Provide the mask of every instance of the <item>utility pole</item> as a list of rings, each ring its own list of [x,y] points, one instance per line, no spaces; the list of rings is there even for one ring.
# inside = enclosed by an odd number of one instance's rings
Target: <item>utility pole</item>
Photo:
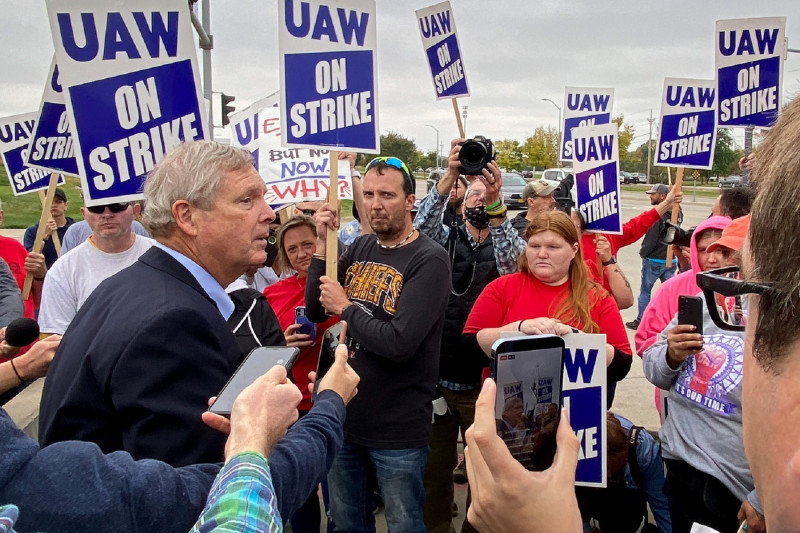
[[[214,136],[213,106],[212,101],[213,96],[212,89],[211,51],[213,48],[213,37],[210,33],[210,0],[203,0],[202,5],[202,22],[198,20],[192,8],[190,6],[190,14],[192,23],[198,36],[198,45],[203,51],[203,84],[204,98],[209,101],[208,119],[210,140],[213,140]],[[193,0],[192,4],[196,3],[197,0]]]
[[[463,105],[462,108],[462,118],[464,131],[466,132],[467,126],[466,127],[467,119],[468,105]]]
[[[650,176],[651,168],[651,152],[652,138],[654,118],[652,112],[652,107],[650,111],[650,116],[648,120],[649,124],[649,133],[647,149],[647,183],[650,184],[651,182]]]
[[[440,168],[440,153],[439,134],[439,130],[434,126],[426,123],[426,127],[430,127],[436,131],[436,168]]]

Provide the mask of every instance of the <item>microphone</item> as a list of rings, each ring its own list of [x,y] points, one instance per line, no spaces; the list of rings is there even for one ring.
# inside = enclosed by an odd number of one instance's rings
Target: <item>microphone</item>
[[[21,317],[14,320],[7,326],[5,334],[5,341],[10,346],[18,348],[24,347],[38,339],[40,332],[39,324],[33,319],[25,317]]]

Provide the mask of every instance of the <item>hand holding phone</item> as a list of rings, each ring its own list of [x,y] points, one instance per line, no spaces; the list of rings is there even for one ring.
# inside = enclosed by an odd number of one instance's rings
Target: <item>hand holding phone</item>
[[[507,446],[512,456],[520,462],[527,470],[544,471],[552,464],[556,448],[556,436],[561,410],[564,351],[565,344],[563,338],[553,335],[499,339],[492,347],[491,373],[497,384],[495,407],[497,431]]]
[[[303,306],[298,306],[295,310],[295,323],[301,326],[297,331],[297,333],[308,335],[309,339],[312,343],[316,341],[316,324],[308,319],[306,315],[306,308]]]
[[[318,393],[318,388],[317,386],[335,362],[335,353],[339,344],[344,344],[347,326],[346,322],[340,321],[327,329],[324,333],[320,348],[320,352],[316,372],[315,386],[311,398],[312,402],[316,400]]]
[[[297,347],[260,347],[251,351],[220,392],[214,402],[209,408],[210,412],[225,416],[229,416],[232,410],[234,401],[242,391],[275,365],[283,365],[289,373],[299,352]]]
[[[701,297],[695,296],[680,295],[678,303],[678,324],[685,325],[691,325],[695,326],[695,332],[701,335],[703,334],[703,313],[704,301]]]

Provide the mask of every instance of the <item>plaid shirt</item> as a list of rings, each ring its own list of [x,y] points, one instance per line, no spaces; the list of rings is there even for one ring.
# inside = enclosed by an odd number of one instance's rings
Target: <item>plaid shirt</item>
[[[278,533],[282,532],[282,521],[278,511],[269,469],[266,458],[254,452],[246,452],[236,456],[222,468],[211,488],[208,501],[203,512],[190,533],[201,532],[220,532],[243,533],[247,532]]]
[[[515,273],[517,269],[517,261],[519,256],[525,249],[526,243],[512,226],[507,216],[499,226],[490,225],[489,230],[492,237],[493,247],[497,268],[500,275]],[[435,186],[431,191],[421,202],[413,224],[417,229],[441,245],[446,247],[450,229],[442,223],[442,216],[448,197],[439,193]],[[467,232],[471,244],[474,248],[477,244],[471,235]]]

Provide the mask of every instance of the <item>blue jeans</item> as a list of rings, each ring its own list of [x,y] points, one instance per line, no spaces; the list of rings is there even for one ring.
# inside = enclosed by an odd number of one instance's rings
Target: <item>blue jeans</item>
[[[423,516],[424,495],[423,476],[429,450],[428,446],[412,449],[377,449],[356,445],[345,441],[342,448],[338,453],[328,474],[331,509],[336,532],[375,532],[375,520],[373,514],[373,472],[385,505],[385,516],[390,533],[416,533],[425,531]]]
[[[666,264],[657,262],[647,259],[642,259],[641,283],[640,294],[638,300],[638,313],[637,320],[641,321],[644,312],[650,301],[652,289],[656,281],[660,279],[662,283],[666,281],[675,275],[676,270],[674,266],[667,268]]]

